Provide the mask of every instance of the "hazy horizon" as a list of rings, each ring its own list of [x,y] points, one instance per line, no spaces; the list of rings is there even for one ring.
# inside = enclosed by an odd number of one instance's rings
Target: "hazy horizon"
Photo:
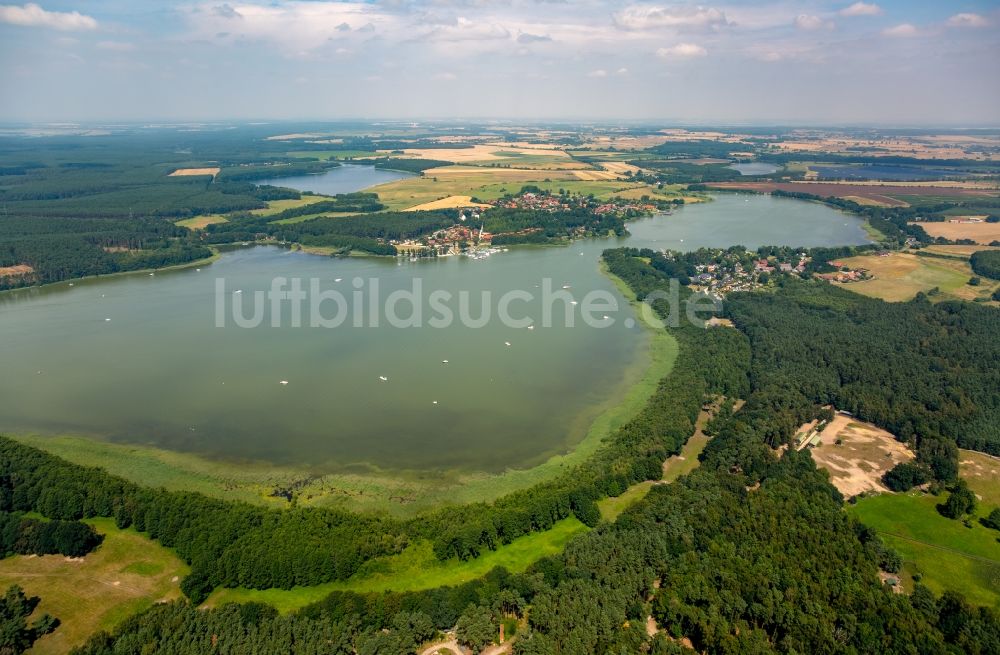
[[[98,122],[337,122],[346,120],[655,122],[679,125],[794,125],[824,127],[878,126],[994,126],[1000,123],[1000,80],[994,71],[1000,58],[1000,0],[952,3],[790,1],[694,3],[531,0],[455,0],[344,2],[151,2],[46,0],[39,3],[0,4],[0,123]]]

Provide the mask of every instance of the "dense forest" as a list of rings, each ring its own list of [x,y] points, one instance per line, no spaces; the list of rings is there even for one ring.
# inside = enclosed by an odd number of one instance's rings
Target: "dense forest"
[[[169,222],[153,218],[118,219],[108,218],[50,218],[42,220],[31,217],[0,217],[0,267],[26,265],[34,269],[29,275],[14,277],[0,277],[0,290],[32,284],[56,282],[67,279],[180,264],[209,257],[212,253],[208,248],[188,238],[188,231]]]
[[[609,234],[624,235],[626,231],[624,219],[612,213],[596,214],[588,207],[580,207],[565,211],[556,211],[552,212],[524,209],[492,208],[483,213],[483,224],[485,230],[494,234],[494,244],[543,243],[559,242],[581,234],[604,236]]]
[[[104,537],[97,533],[90,525],[77,521],[43,520],[27,517],[18,512],[10,513],[4,507],[0,507],[0,556],[11,554],[34,554],[38,555],[53,554],[60,554],[72,557],[80,557],[90,552],[102,543]]]
[[[973,253],[970,259],[970,263],[973,270],[976,274],[996,280],[1000,280],[1000,251],[980,251]]]
[[[270,239],[309,246],[333,247],[345,251],[357,250],[382,255],[393,255],[397,250],[387,241],[417,237],[453,225],[456,219],[452,211],[427,211],[423,212],[384,212],[367,215],[355,215],[348,218],[323,216],[295,223],[275,223],[275,216],[256,216],[252,214],[235,215],[227,222],[208,226],[203,238],[206,243],[227,243]],[[335,208],[319,211],[352,211],[344,207],[373,206],[378,202],[368,197],[375,194],[348,194],[349,197],[337,196],[331,201],[323,201],[317,204]],[[293,215],[306,210],[313,214],[315,205],[309,205],[293,211]]]
[[[887,303],[822,283],[783,278],[777,293],[733,294],[727,299],[725,313],[750,340],[753,353],[751,377],[754,388],[771,400],[761,409],[769,415],[766,431],[774,446],[788,439],[815,405],[829,403],[885,428],[922,449],[931,449],[938,440],[955,443],[962,447],[1000,455],[1000,366],[1000,340],[1000,314],[995,309],[958,301],[932,304],[922,295],[907,303]]]
[[[186,263],[211,256],[211,251],[192,237],[187,229],[173,225],[175,220],[202,214],[237,212],[265,208],[267,201],[300,197],[299,192],[250,182],[282,174],[302,174],[326,170],[337,163],[299,162],[268,152],[271,147],[263,143],[255,154],[247,151],[253,143],[229,141],[231,135],[188,134],[184,138],[187,148],[178,148],[176,133],[155,133],[123,139],[96,137],[85,147],[72,138],[0,139],[0,252],[0,267],[28,266],[32,271],[16,275],[0,276],[0,289],[55,282],[68,279]],[[170,176],[178,168],[221,166],[219,176]]]

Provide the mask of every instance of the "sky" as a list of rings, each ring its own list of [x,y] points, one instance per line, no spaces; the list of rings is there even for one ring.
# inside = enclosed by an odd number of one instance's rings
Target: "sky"
[[[694,124],[911,125],[1000,125],[1000,0],[929,2],[902,0],[859,2],[818,0],[708,3],[581,0],[373,0],[366,2],[280,1],[41,0],[37,3],[7,4],[0,0],[0,122],[31,122],[397,119],[639,120]]]

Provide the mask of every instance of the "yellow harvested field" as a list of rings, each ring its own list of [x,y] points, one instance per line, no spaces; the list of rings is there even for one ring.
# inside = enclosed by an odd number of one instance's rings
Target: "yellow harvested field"
[[[606,161],[598,162],[602,168],[618,175],[625,176],[633,174],[639,171],[639,167],[624,162]]]
[[[471,196],[465,195],[453,195],[433,201],[420,204],[406,209],[406,211],[426,211],[442,209],[474,207],[490,207],[489,204],[472,202]]]
[[[178,169],[169,174],[169,176],[198,176],[211,175],[213,177],[219,173],[221,167],[208,167],[204,168],[194,168]]]
[[[285,199],[268,201],[268,208],[251,210],[252,214],[264,216],[265,215],[272,215],[288,209],[299,207],[330,199],[328,196],[318,195],[303,195],[298,199]]]
[[[924,222],[919,224],[928,234],[934,237],[943,237],[950,240],[971,239],[980,244],[989,244],[1000,239],[1000,223],[988,223],[984,221],[979,223]]]
[[[574,171],[543,171],[527,168],[488,168],[472,166],[447,166],[428,170],[424,176],[435,178],[441,181],[457,180],[477,176],[483,178],[486,183],[528,181],[536,181],[543,177],[555,180],[560,179],[568,180],[575,179]]]
[[[941,293],[935,298],[971,300],[979,296],[989,295],[1000,283],[984,281],[981,286],[974,287],[967,284],[973,273],[968,261],[915,255],[908,253],[893,253],[887,257],[868,255],[844,259],[843,263],[853,269],[865,268],[875,277],[870,280],[846,283],[833,283],[855,292],[893,302],[910,300],[919,292],[928,292],[937,287]]]
[[[619,178],[618,174],[609,171],[587,170],[574,170],[573,173],[577,179],[588,181],[611,180],[615,180]]]
[[[887,488],[881,482],[882,475],[899,463],[913,461],[914,455],[907,445],[898,441],[892,434],[875,426],[838,413],[820,434],[820,444],[811,448],[811,454],[816,464],[829,472],[832,484],[846,497],[851,497],[867,491],[888,492]],[[813,428],[814,424],[805,424],[799,432],[806,432]]]
[[[887,207],[893,206],[892,204],[871,198],[849,195],[847,196],[843,196],[843,199],[852,201],[860,205],[864,206]]]
[[[93,552],[81,558],[71,558],[60,555],[30,556],[17,555],[0,560],[0,584],[4,589],[13,584],[20,585],[29,596],[33,595],[41,597],[37,612],[46,612],[60,619],[61,625],[52,633],[41,638],[30,651],[34,655],[63,654],[80,645],[96,631],[112,629],[130,616],[146,609],[155,603],[181,598],[179,582],[190,569],[172,552],[131,529],[119,530],[110,519],[87,520],[105,537],[104,542]]]
[[[976,252],[986,250],[997,250],[998,247],[978,245],[930,245],[924,247],[922,251],[953,256],[969,257]]]
[[[211,224],[228,222],[224,216],[216,214],[210,215],[203,215],[177,221],[175,224],[193,230],[201,230]]]

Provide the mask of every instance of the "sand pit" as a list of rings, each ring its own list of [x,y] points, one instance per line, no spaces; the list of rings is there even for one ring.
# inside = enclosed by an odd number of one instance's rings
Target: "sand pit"
[[[486,208],[492,206],[487,204],[472,202],[471,196],[463,195],[453,195],[441,199],[417,205],[406,209],[405,211],[426,211],[442,209],[474,207]]]
[[[15,266],[4,267],[0,267],[0,277],[17,277],[31,274],[35,271],[31,266],[25,265],[13,265]]]
[[[185,176],[204,176],[209,175],[215,177],[219,172],[221,167],[208,167],[204,168],[193,168],[177,169],[168,175],[174,177]]]
[[[817,465],[829,471],[833,485],[846,497],[851,497],[867,491],[889,492],[881,481],[882,475],[899,463],[914,460],[914,455],[906,445],[900,442],[890,433],[875,426],[838,413],[819,435],[820,444],[811,448],[811,454]],[[801,427],[800,432],[807,433],[813,428],[813,423]]]

